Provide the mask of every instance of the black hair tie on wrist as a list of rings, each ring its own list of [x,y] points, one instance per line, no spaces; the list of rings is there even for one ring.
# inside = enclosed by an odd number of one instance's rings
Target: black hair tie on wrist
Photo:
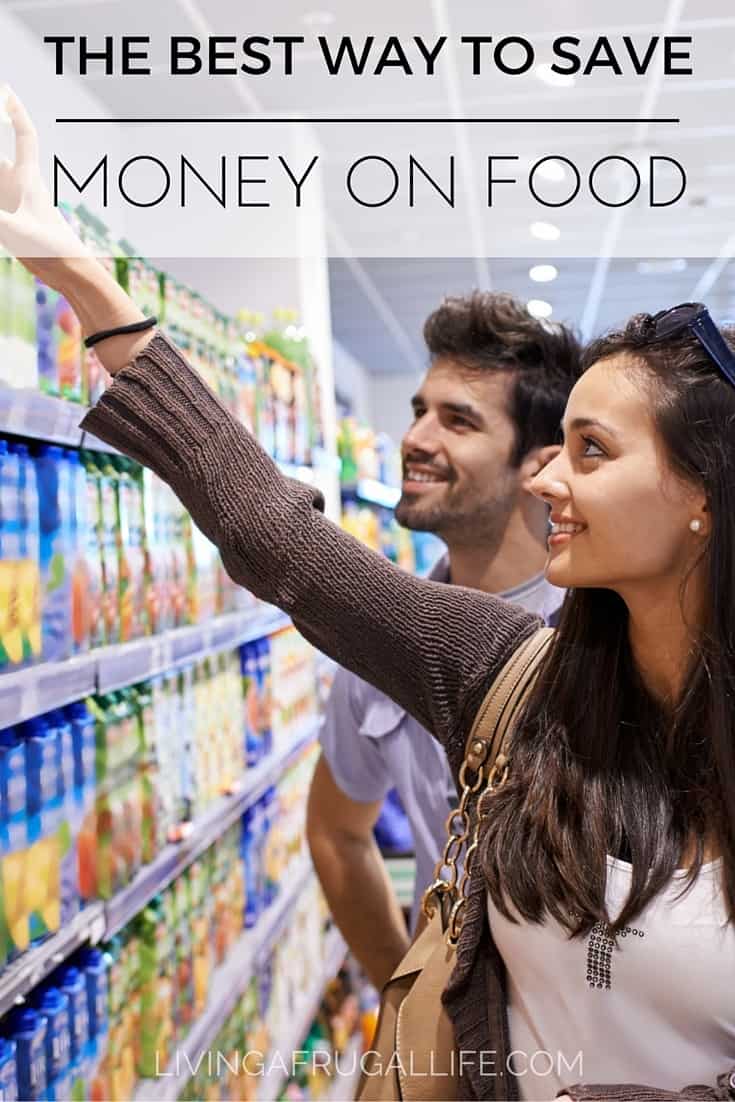
[[[91,335],[84,340],[84,344],[87,349],[91,348],[102,341],[115,336],[131,334],[142,332],[154,327],[158,324],[158,318],[151,316],[139,322],[106,330],[99,331]]]

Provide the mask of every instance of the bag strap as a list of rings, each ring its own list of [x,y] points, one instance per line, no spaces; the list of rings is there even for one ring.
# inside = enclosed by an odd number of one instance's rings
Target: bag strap
[[[481,768],[486,778],[495,766],[502,767],[503,762],[507,760],[507,741],[513,722],[525,703],[533,684],[538,667],[555,632],[553,628],[544,627],[537,630],[515,651],[488,690],[476,716],[466,743],[464,764],[476,772]]]
[[[488,689],[476,716],[466,743],[465,756],[459,772],[460,798],[458,807],[451,812],[446,823],[448,836],[442,856],[436,866],[434,880],[425,891],[422,903],[423,912],[430,920],[439,904],[448,944],[455,945],[458,941],[474,855],[477,848],[481,816],[477,816],[472,844],[468,845],[472,828],[472,806],[482,789],[492,791],[504,784],[509,766],[508,745],[512,727],[531,690],[539,665],[554,634],[554,629],[544,627],[537,630],[514,652]],[[458,865],[464,853],[464,863],[461,879],[458,883]]]

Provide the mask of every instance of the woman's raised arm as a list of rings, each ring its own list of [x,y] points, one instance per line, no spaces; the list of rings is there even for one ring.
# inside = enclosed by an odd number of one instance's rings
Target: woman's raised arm
[[[321,649],[395,699],[444,742],[455,765],[461,760],[465,732],[492,678],[519,642],[538,626],[538,619],[481,592],[416,579],[367,549],[324,517],[320,495],[304,484],[285,478],[253,437],[233,417],[169,341],[160,332],[114,337],[97,346],[103,363],[116,379],[84,421],[83,427],[158,473],[170,484],[205,534],[218,546],[231,578],[289,613],[303,634]],[[0,242],[45,282],[63,293],[77,311],[85,334],[138,321],[143,317],[119,286],[87,252],[52,203],[40,176],[35,131],[23,108],[15,98],[8,104],[16,131],[16,162],[0,168]]]

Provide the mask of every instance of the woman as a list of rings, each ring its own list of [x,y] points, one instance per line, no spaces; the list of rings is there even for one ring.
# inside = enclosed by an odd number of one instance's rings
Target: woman
[[[444,999],[460,1050],[488,1057],[466,1063],[461,1087],[465,1098],[550,1098],[563,1089],[571,1099],[735,1098],[735,810],[735,740],[732,733],[735,692],[735,500],[735,359],[709,318],[689,309],[662,318],[637,320],[623,333],[593,345],[564,417],[565,443],[560,455],[536,479],[536,491],[551,507],[548,577],[556,585],[571,587],[557,636],[514,741],[510,780],[494,798],[472,884],[455,972]],[[116,381],[82,425],[165,477],[221,552],[232,578],[289,612],[306,638],[404,705],[443,742],[456,771],[475,712],[498,669],[539,624],[534,617],[481,593],[414,579],[390,566],[323,518],[315,491],[284,477],[163,336],[148,329],[100,338],[98,352]],[[17,99],[9,104],[17,136],[16,164],[0,169],[0,241],[71,301],[87,334],[143,324],[142,315],[83,248],[51,205],[39,176],[35,132]]]

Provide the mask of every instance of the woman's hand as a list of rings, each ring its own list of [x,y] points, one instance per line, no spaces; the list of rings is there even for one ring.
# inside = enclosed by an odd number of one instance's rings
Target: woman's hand
[[[11,92],[8,96],[6,108],[15,132],[15,162],[0,161],[0,246],[19,259],[33,275],[65,296],[78,316],[84,336],[141,321],[144,315],[81,241],[53,203],[43,180],[39,166],[37,133],[29,116],[19,99]],[[116,336],[97,344],[97,355],[108,372],[113,375],[143,350],[153,336],[152,330],[137,334]]]
[[[6,109],[15,133],[15,161],[0,160],[0,244],[10,253],[21,260],[28,269],[46,284],[60,290],[58,283],[63,277],[64,265],[59,263],[60,258],[88,259],[91,255],[53,203],[40,171],[36,129],[22,104],[13,92],[8,92]]]

